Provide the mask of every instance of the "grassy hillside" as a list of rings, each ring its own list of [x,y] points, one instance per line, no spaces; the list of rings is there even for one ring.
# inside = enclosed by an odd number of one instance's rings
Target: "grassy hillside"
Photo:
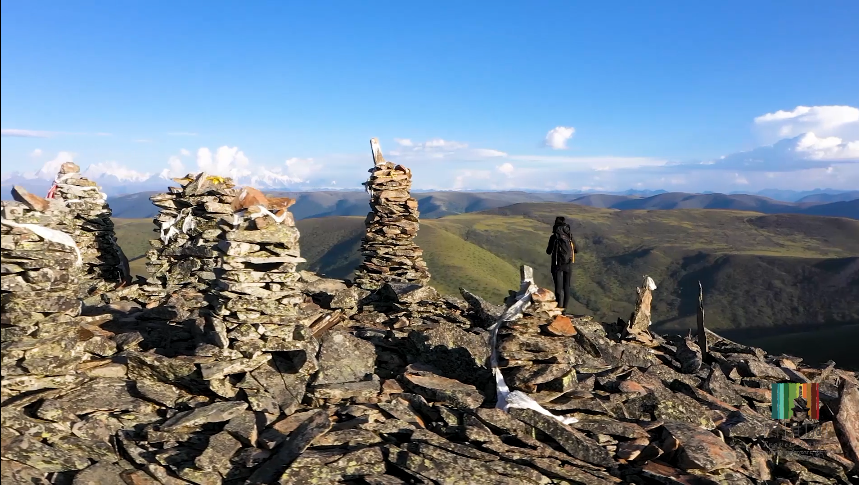
[[[450,215],[477,212],[520,203],[569,202],[593,207],[629,210],[718,209],[755,211],[769,214],[782,213],[800,213],[854,218],[859,220],[859,192],[850,192],[834,195],[819,195],[797,203],[779,201],[757,195],[666,193],[645,197],[639,195],[571,194],[548,192],[527,192],[521,191],[487,192],[432,191],[415,193],[422,219],[433,219]],[[344,216],[365,216],[369,210],[368,195],[361,191],[325,191],[303,192],[273,191],[270,195],[293,197],[297,201],[292,210],[297,220],[315,217]],[[124,218],[153,217],[158,211],[147,199],[153,192],[142,192],[134,194],[111,197],[110,202],[115,217]]]
[[[539,285],[552,287],[545,247],[554,216],[567,215],[581,251],[574,266],[571,312],[593,313],[604,319],[628,318],[635,297],[634,288],[645,274],[652,276],[659,286],[654,298],[654,327],[678,329],[693,327],[699,280],[704,286],[708,325],[722,330],[859,322],[859,222],[847,219],[791,215],[763,215],[749,212],[698,210],[650,211],[617,211],[570,204],[518,204],[493,210],[422,221],[417,241],[424,249],[435,287],[452,295],[462,285],[497,303],[518,284],[518,266],[523,263],[534,267]],[[348,277],[360,262],[359,243],[363,234],[363,217],[327,217],[299,221],[303,256],[308,259],[307,268],[337,278]],[[120,241],[130,259],[143,253],[153,235],[151,221],[116,220]]]
[[[147,276],[145,265],[145,253],[149,250],[150,246],[149,241],[159,236],[155,229],[156,227],[151,219],[133,219],[113,218],[115,228],[118,242],[129,261],[132,274],[136,275]]]

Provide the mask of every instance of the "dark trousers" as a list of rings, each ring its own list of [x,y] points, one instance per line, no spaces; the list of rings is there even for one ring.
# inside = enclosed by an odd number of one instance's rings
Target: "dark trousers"
[[[562,308],[566,309],[569,299],[571,272],[569,265],[553,268],[552,271],[555,290],[555,296],[559,306]]]

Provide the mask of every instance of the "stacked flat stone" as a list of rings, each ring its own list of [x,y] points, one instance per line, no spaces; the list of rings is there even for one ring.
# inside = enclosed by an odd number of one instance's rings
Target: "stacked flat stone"
[[[200,173],[174,179],[182,187],[170,187],[169,192],[151,196],[150,200],[162,210],[154,220],[160,234],[159,238],[150,241],[152,248],[147,253],[147,270],[150,275],[143,289],[151,297],[163,297],[178,289],[193,289],[204,292],[213,287],[215,276],[214,270],[221,265],[220,253],[216,248],[221,239],[222,227],[231,221],[233,212],[231,204],[237,192],[231,179]]]
[[[540,288],[532,296],[532,305],[526,308],[521,319],[509,323],[500,329],[498,334],[499,366],[510,389],[531,393],[536,393],[542,391],[563,392],[572,390],[576,375],[574,367],[587,354],[579,347],[574,337],[576,330],[571,319],[563,315],[551,291]],[[574,320],[578,324],[590,320],[590,316]]]
[[[295,200],[287,198],[269,200],[256,189],[244,188],[233,204],[235,223],[221,234],[217,248],[223,265],[217,270],[218,306],[217,315],[224,320],[228,330],[242,323],[253,324],[274,324],[289,320],[296,312],[296,306],[304,301],[297,265],[305,261],[300,255],[299,232],[295,225],[293,216],[287,209]]]
[[[57,216],[71,217],[56,204],[51,204],[56,211],[39,212],[28,208],[23,203],[3,200],[2,247],[2,311],[3,377],[28,374],[61,375],[69,373],[81,359],[76,351],[77,337],[73,319],[80,313],[81,303],[77,293],[79,272],[78,256],[74,247],[51,241],[25,226],[34,225],[56,231]]]
[[[383,157],[377,140],[373,138],[371,142],[375,166],[369,170],[371,174],[369,180],[364,184],[371,196],[370,204],[372,209],[365,222],[367,231],[362,243],[362,252],[364,261],[357,271],[354,280],[357,285],[367,290],[375,290],[381,288],[385,282],[426,284],[429,280],[430,274],[422,257],[423,251],[413,242],[419,228],[419,214],[417,201],[410,196],[411,180],[411,172],[408,168],[388,162]]]
[[[123,279],[120,251],[111,217],[112,213],[104,194],[95,182],[80,175],[80,167],[70,161],[62,165],[52,189],[52,196],[66,205],[74,217],[69,225],[61,229],[74,238],[82,254],[83,264],[80,281],[82,296],[114,289]]]

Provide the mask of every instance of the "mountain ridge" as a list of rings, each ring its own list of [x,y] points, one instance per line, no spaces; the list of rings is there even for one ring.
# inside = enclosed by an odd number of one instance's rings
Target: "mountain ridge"
[[[490,192],[427,191],[414,193],[423,219],[433,219],[448,215],[477,212],[519,203],[556,202],[571,203],[600,208],[623,210],[725,209],[768,213],[792,213],[844,217],[859,219],[859,190],[855,200],[827,202],[827,197],[819,197],[820,202],[790,203],[755,195],[743,194],[700,194],[677,192],[667,192],[646,197],[611,194],[584,194],[540,193],[518,191]],[[370,210],[366,192],[359,191],[319,191],[303,192],[281,191],[265,191],[269,195],[293,197],[297,202],[292,208],[296,220],[317,217],[340,216],[364,216]],[[114,217],[125,218],[155,217],[158,209],[148,201],[148,196],[154,192],[143,192],[109,198]]]

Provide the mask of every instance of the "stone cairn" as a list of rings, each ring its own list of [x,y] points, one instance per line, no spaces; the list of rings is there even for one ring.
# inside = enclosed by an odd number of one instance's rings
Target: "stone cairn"
[[[106,200],[107,196],[101,190],[96,183],[82,176],[78,165],[67,161],[61,167],[54,184],[47,197],[59,200],[66,205],[74,217],[71,221],[71,226],[61,228],[74,238],[82,255],[83,265],[80,281],[82,296],[101,293],[114,288],[128,278],[123,265],[123,257],[118,245],[111,216],[112,212]]]
[[[365,258],[363,264],[357,269],[354,281],[361,288],[372,291],[381,288],[385,282],[425,284],[430,280],[430,274],[422,257],[423,252],[414,242],[414,238],[419,228],[419,214],[417,201],[410,196],[411,180],[411,172],[408,168],[388,162],[384,159],[377,139],[373,138],[371,142],[374,163],[369,180],[364,184],[371,197],[370,204],[372,209],[366,220],[367,232],[362,242],[362,253]]]
[[[152,203],[161,209],[154,220],[160,237],[150,241],[152,248],[147,253],[147,270],[150,275],[143,289],[150,298],[162,298],[179,289],[190,289],[204,292],[212,288],[216,279],[215,269],[221,266],[220,253],[217,249],[223,229],[218,225],[231,222],[233,213],[232,204],[237,192],[231,179],[200,173],[174,179],[181,187],[169,187],[169,192],[150,196]]]
[[[264,333],[267,338],[292,340],[298,306],[304,302],[297,265],[305,261],[300,255],[299,232],[295,226],[294,217],[288,209],[295,201],[289,198],[267,198],[257,189],[248,187],[242,189],[231,205],[232,221],[219,237],[217,248],[221,265],[216,271],[217,275],[216,293],[218,300],[214,313],[214,344],[226,349],[232,342],[246,354],[253,355],[261,349],[252,345],[261,345],[260,341],[251,341],[243,337],[249,332],[257,337]],[[272,340],[265,348],[276,346]]]
[[[56,228],[68,229],[75,216],[61,201],[44,199],[17,187],[13,191],[16,201],[2,201],[2,235],[0,280],[2,284],[2,398],[3,483],[47,483],[44,473],[64,468],[86,468],[91,463],[85,455],[66,455],[71,429],[68,419],[80,410],[73,406],[58,406],[56,401],[44,403],[31,411],[29,407],[43,399],[66,392],[73,403],[83,387],[106,389],[100,378],[110,381],[123,366],[104,359],[117,352],[117,344],[99,326],[111,317],[81,317],[82,302],[79,297],[79,278],[86,268],[81,252],[70,235]],[[78,442],[86,442],[91,433],[107,432],[96,413],[85,420],[74,419]],[[23,462],[31,459],[40,461],[46,468],[29,479],[15,474],[25,467]]]
[[[20,202],[3,201],[2,216],[2,336],[3,354],[4,402],[7,397],[6,378],[24,375],[64,375],[72,372],[81,358],[76,350],[77,334],[74,322],[81,310],[81,302],[77,295],[78,281],[81,270],[80,253],[69,235],[55,229],[58,215],[65,215],[66,222],[71,218],[61,205],[44,200],[42,213]],[[28,199],[36,201],[37,197],[28,193]]]

